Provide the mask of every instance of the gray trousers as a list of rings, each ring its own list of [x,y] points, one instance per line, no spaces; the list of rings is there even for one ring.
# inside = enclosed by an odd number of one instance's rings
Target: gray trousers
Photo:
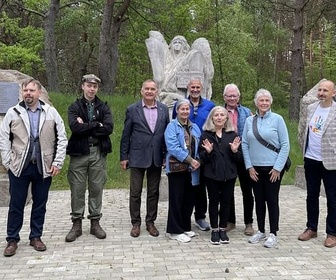
[[[86,186],[88,186],[88,210],[89,214],[86,218],[91,219],[100,219],[102,215],[101,211],[102,207],[102,201],[103,189],[107,179],[106,168],[106,156],[100,153],[98,146],[94,147],[90,147],[90,154],[83,156],[70,156],[70,162],[68,172],[68,181],[70,185],[71,193],[71,216],[72,220],[80,218],[80,219],[84,219]]]

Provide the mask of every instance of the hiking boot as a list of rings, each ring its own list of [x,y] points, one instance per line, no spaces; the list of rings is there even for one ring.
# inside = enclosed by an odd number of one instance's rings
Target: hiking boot
[[[90,234],[94,235],[95,236],[99,239],[103,239],[106,238],[106,233],[101,227],[98,219],[91,219],[91,223]]]
[[[82,235],[82,219],[77,219],[73,220],[73,225],[68,234],[66,235],[65,240],[67,242],[72,242],[76,240],[76,238]]]

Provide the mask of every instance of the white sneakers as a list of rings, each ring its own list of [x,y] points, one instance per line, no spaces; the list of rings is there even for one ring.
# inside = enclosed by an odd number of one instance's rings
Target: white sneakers
[[[277,245],[277,236],[276,236],[272,233],[271,232],[267,240],[265,241],[264,246],[264,247],[268,248],[272,248],[275,247],[276,243]]]
[[[261,232],[259,230],[251,237],[250,237],[248,241],[252,244],[256,244],[260,242],[261,241],[266,239],[266,234]],[[266,241],[265,241],[263,246],[267,248],[272,248],[276,246],[278,239],[277,241],[277,236],[276,236],[272,233],[270,233],[270,234]]]
[[[182,243],[187,243],[191,241],[191,238],[184,233],[180,234],[169,234],[169,238],[175,240],[176,240]]]
[[[258,243],[262,240],[266,239],[266,234],[261,232],[259,230],[251,237],[250,237],[248,241],[250,241],[248,242],[252,244],[256,244]]]
[[[185,232],[181,234],[169,234],[169,238],[175,240],[176,240],[183,243],[187,243],[191,241],[191,238],[196,236],[196,233],[193,231],[189,231]]]
[[[184,234],[191,238],[196,236],[196,233],[193,231],[186,231],[188,232],[184,232]]]

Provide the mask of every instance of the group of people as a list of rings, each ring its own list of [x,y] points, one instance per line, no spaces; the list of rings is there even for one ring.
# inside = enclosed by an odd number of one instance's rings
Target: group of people
[[[243,197],[245,235],[250,236],[248,241],[253,244],[264,241],[264,247],[273,248],[277,243],[277,233],[279,229],[279,192],[285,164],[289,154],[290,146],[286,124],[281,116],[271,111],[272,94],[264,89],[257,90],[254,100],[257,109],[255,114],[240,104],[240,91],[236,85],[228,83],[223,92],[224,106],[217,106],[212,102],[201,97],[203,86],[199,78],[191,78],[187,88],[187,98],[176,102],[171,117],[167,106],[157,100],[159,90],[155,80],[145,80],[140,91],[143,99],[127,107],[125,120],[120,145],[120,165],[123,170],[130,169],[130,185],[129,208],[132,227],[129,235],[135,238],[140,237],[141,225],[141,197],[145,175],[147,184],[146,214],[145,219],[146,229],[150,235],[156,237],[160,234],[155,225],[158,211],[159,189],[162,167],[164,166],[168,177],[169,199],[166,231],[169,237],[180,242],[188,242],[196,235],[191,226],[191,218],[194,210],[195,224],[202,230],[211,230],[210,241],[214,245],[230,243],[228,232],[236,227],[234,187],[238,177]],[[7,243],[3,255],[9,257],[16,253],[23,223],[24,209],[29,188],[32,194],[29,241],[36,251],[44,251],[48,248],[41,239],[44,223],[49,190],[53,177],[59,174],[67,153],[70,157],[68,177],[71,193],[71,214],[72,226],[65,238],[65,242],[73,242],[81,235],[85,209],[85,193],[88,188],[88,218],[91,222],[90,233],[100,239],[106,238],[106,233],[101,226],[103,189],[106,182],[106,157],[111,151],[110,135],[113,131],[112,113],[108,105],[97,97],[100,80],[96,75],[83,75],[82,86],[83,95],[68,107],[68,118],[71,135],[68,142],[63,120],[56,109],[41,100],[42,85],[36,79],[28,79],[22,83],[22,101],[7,111],[0,128],[0,147],[2,162],[8,172],[10,199],[7,223]],[[334,83],[328,80],[320,83],[318,90],[319,101],[309,106],[303,151],[305,172],[307,184],[307,223],[305,231],[299,236],[299,240],[306,241],[317,236],[321,179],[325,188],[328,208],[325,247],[336,247],[336,161],[334,156],[336,148],[336,102],[332,101],[336,93]],[[268,209],[270,232],[267,237],[265,226],[266,211]],[[253,213],[255,203],[258,230],[253,230]],[[208,209],[210,224],[205,220]]]

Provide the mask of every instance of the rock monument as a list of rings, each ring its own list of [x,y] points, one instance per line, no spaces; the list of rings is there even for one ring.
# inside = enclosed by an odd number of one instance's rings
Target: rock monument
[[[152,68],[153,78],[157,83],[159,88],[159,100],[168,106],[171,117],[171,112],[176,101],[187,97],[187,86],[191,78],[198,78],[202,81],[203,87],[202,98],[211,99],[212,93],[212,88],[211,84],[214,74],[214,69],[211,57],[211,50],[208,40],[204,38],[199,38],[194,41],[190,47],[185,37],[178,35],[173,38],[169,45],[167,43],[162,34],[157,31],[149,31],[149,37],[145,41]],[[168,199],[168,186],[167,177],[163,171],[162,173],[160,187],[160,200],[164,201]]]
[[[211,99],[212,93],[211,83],[213,78],[214,72],[211,56],[211,50],[208,40],[204,38],[199,38],[194,41],[190,47],[185,37],[179,35],[174,37],[169,46],[161,33],[157,31],[150,31],[149,36],[146,40],[147,51],[151,62],[153,74],[153,78],[157,83],[160,91],[159,100],[171,108],[175,101],[187,97],[187,85],[191,77],[201,78],[204,88],[202,98]]]

